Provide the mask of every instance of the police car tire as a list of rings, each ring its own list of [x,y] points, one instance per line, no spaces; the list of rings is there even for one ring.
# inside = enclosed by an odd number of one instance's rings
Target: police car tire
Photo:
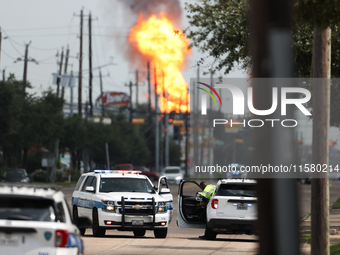
[[[216,233],[207,227],[205,232],[206,240],[215,240],[217,235]]]
[[[145,235],[146,231],[145,229],[135,229],[137,230],[133,230],[134,236],[137,237],[143,237]]]
[[[78,226],[78,213],[77,206],[74,205],[73,208],[73,220],[76,226],[77,224]],[[80,231],[80,233],[83,237],[86,231],[86,228],[80,228],[78,227]]]
[[[97,237],[101,237],[105,236],[106,229],[99,226],[98,213],[96,207],[93,211],[93,222],[92,226],[93,236]]]
[[[162,239],[166,238],[167,234],[168,228],[161,228],[159,229],[154,229],[154,236],[157,238],[164,238]]]

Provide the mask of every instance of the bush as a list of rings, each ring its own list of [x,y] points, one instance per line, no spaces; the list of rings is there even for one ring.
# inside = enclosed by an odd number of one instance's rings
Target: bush
[[[41,169],[39,169],[35,170],[31,175],[30,173],[30,177],[31,181],[38,182],[45,182],[46,180],[46,171]]]
[[[68,180],[68,172],[64,171],[61,169],[57,169],[56,172],[56,182],[64,182]]]
[[[78,181],[78,180],[80,176],[81,175],[79,171],[75,169],[72,169],[71,176],[71,181]]]
[[[40,150],[35,153],[31,153],[27,155],[26,170],[28,174],[30,174],[34,172],[37,169],[41,168],[42,154],[42,150]]]

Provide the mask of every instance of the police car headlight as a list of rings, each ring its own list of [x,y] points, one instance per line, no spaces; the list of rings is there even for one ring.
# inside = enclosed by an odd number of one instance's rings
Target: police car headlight
[[[163,213],[167,212],[167,206],[166,202],[159,202],[158,205],[158,213]]]
[[[102,200],[102,205],[103,203],[104,207],[102,210],[108,212],[115,212],[115,208],[114,201],[112,201]]]

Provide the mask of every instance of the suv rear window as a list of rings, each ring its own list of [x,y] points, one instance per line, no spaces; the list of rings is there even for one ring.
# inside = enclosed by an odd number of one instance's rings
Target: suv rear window
[[[37,221],[43,221],[52,222],[56,221],[56,215],[54,207],[54,201],[50,199],[39,198],[21,197],[23,196],[18,197],[8,196],[0,196],[0,219],[16,220]]]
[[[134,178],[101,178],[99,192],[134,192],[151,193],[155,193],[153,187],[148,180],[144,179]]]
[[[221,184],[217,192],[216,191],[216,195],[223,196],[236,196],[255,197],[256,195],[255,188],[256,188],[254,183],[249,184],[247,183],[241,183],[243,184],[235,183],[230,183],[228,184]]]

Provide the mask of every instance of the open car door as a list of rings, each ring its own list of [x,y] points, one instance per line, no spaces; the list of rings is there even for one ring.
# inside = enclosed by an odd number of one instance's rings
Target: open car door
[[[198,184],[194,181],[187,181],[183,180],[179,186],[178,198],[177,215],[177,226],[184,228],[206,228],[206,207],[201,206],[200,195],[202,191]]]
[[[173,213],[173,197],[171,193],[170,194],[170,190],[168,182],[166,176],[161,176],[158,181],[158,187],[159,195],[163,197],[167,201],[167,205],[166,207],[168,211],[169,209],[170,215],[169,223],[171,222]]]

